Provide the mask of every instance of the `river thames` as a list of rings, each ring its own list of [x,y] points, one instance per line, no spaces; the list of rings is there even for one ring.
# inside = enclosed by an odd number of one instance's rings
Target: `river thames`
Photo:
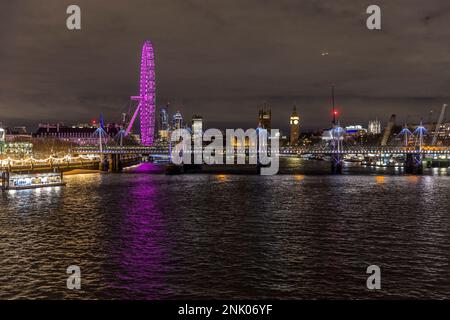
[[[167,176],[148,172],[151,166],[146,166],[120,174],[89,174],[66,176],[67,187],[2,192],[0,207],[0,298],[101,299],[245,299],[278,298],[282,299],[351,298],[450,298],[450,175],[446,169],[429,169],[422,176],[404,175],[397,171],[355,168],[344,170],[344,175],[328,175],[328,165],[288,158],[283,165],[282,173],[275,176],[200,174]],[[381,268],[381,290],[371,291],[366,288],[366,268],[373,263]],[[82,290],[68,290],[66,286],[66,267],[77,264],[81,269]]]

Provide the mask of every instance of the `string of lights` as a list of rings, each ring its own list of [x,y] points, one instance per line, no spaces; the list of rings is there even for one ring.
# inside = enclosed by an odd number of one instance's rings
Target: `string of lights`
[[[47,163],[70,162],[74,162],[82,160],[86,160],[90,161],[99,160],[99,156],[83,155],[76,156],[67,155],[63,157],[56,157],[50,156],[45,159],[37,159],[33,157],[29,157],[25,159],[13,159],[9,157],[6,159],[0,161],[1,166],[4,167],[17,164],[31,163]]]

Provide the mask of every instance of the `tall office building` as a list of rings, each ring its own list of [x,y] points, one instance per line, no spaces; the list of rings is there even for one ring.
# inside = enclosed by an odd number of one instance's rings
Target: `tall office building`
[[[378,119],[369,121],[368,128],[368,133],[371,134],[380,134],[381,132],[381,123]]]
[[[183,119],[181,114],[178,110],[173,116],[172,122],[172,126],[174,130],[183,128]]]
[[[160,139],[165,140],[169,139],[169,106],[168,104],[165,106],[160,108],[159,117],[159,125],[158,123],[159,129],[159,135]]]
[[[268,130],[272,129],[271,128],[271,111],[270,109],[266,110],[264,108],[259,110],[258,121],[258,127]]]
[[[298,115],[296,110],[296,106],[294,104],[292,115],[291,113],[290,120],[290,144],[295,146],[298,142],[299,135],[300,131],[300,120],[299,115]]]
[[[192,131],[195,132],[202,132],[203,130],[202,126],[203,120],[203,118],[201,116],[197,115],[193,115],[192,118]]]
[[[5,141],[6,134],[4,129],[2,128],[0,128],[0,154],[2,154],[4,149]]]
[[[192,132],[194,140],[197,137],[201,139],[202,138],[203,130],[203,119],[201,116],[197,115],[193,115],[192,118]]]

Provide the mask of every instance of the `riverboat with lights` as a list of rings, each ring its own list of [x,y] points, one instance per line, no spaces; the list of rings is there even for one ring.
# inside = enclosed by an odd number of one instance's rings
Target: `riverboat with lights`
[[[15,190],[30,189],[46,187],[64,186],[66,184],[63,180],[63,176],[62,172],[39,173],[31,174],[21,174],[9,172],[2,172],[2,190]]]

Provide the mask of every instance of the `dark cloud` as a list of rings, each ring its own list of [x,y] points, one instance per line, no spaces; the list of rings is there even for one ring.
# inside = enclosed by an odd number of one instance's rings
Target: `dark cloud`
[[[188,118],[193,113],[202,114],[208,124],[218,126],[255,126],[258,105],[266,101],[272,106],[275,126],[286,128],[286,120],[294,102],[300,111],[305,128],[319,128],[328,125],[330,84],[335,84],[343,122],[366,122],[371,118],[387,119],[390,113],[397,113],[403,120],[416,121],[427,116],[430,109],[438,110],[440,104],[449,100],[450,64],[450,30],[449,26],[450,4],[447,0],[430,0],[376,1],[382,9],[382,31],[370,31],[365,28],[367,1],[231,0],[222,1],[182,0],[77,1],[55,0],[37,1],[1,0],[0,8],[0,121],[13,125],[60,120],[68,123],[88,120],[103,113],[109,121],[117,121],[128,106],[129,96],[137,93],[140,50],[144,39],[151,39],[155,45],[157,64],[157,102],[159,106],[170,100],[173,110],[178,109]],[[68,31],[65,26],[66,7],[74,2],[82,8],[82,31]]]

